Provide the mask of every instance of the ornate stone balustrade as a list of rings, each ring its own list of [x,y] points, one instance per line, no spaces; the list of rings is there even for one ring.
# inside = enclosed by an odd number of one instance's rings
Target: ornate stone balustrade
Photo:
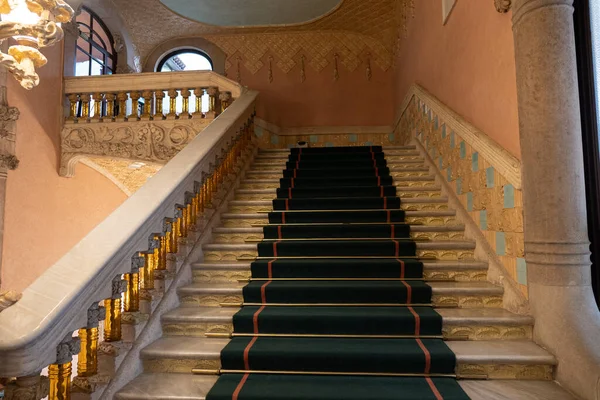
[[[69,177],[73,176],[76,163],[83,157],[104,157],[165,164],[183,148],[217,116],[241,95],[241,87],[236,83],[212,71],[152,73],[65,78],[66,112],[65,122],[61,135],[61,162],[60,175]]]
[[[117,359],[127,352],[139,331],[139,323],[146,320],[160,299],[198,239],[212,210],[224,201],[223,193],[253,150],[253,123],[256,92],[246,91],[213,74],[202,74],[211,79],[197,80],[202,84],[211,82],[220,89],[231,87],[232,98],[238,98],[199,135],[195,137],[147,183],[24,291],[21,300],[0,312],[0,381],[5,387],[5,399],[39,399],[47,395],[52,399],[70,398],[70,392],[89,394],[110,380],[110,374],[102,373],[100,366],[106,366],[105,358],[110,356],[113,370]],[[95,78],[77,82],[78,96],[91,90],[90,84]],[[121,81],[108,77],[102,93],[112,93],[118,89],[114,84]],[[145,86],[159,88],[178,87],[178,74],[164,74],[174,84]],[[66,124],[72,126],[93,126],[92,122],[80,119]],[[77,376],[71,380],[73,356],[77,356]],[[48,366],[48,377],[40,380],[40,371]],[[69,94],[73,94],[75,83],[67,84]],[[141,86],[137,83],[132,83],[130,93]]]

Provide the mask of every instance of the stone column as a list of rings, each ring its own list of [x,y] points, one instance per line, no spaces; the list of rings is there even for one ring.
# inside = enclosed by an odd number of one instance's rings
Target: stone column
[[[513,20],[523,175],[523,187],[525,222],[525,248],[528,271],[528,281],[531,309],[535,319],[534,340],[555,354],[559,362],[556,376],[561,384],[585,399],[597,399],[600,394],[600,342],[597,338],[600,331],[600,316],[591,291],[589,249],[586,213],[582,144],[573,19],[573,0],[515,0],[513,6]]]

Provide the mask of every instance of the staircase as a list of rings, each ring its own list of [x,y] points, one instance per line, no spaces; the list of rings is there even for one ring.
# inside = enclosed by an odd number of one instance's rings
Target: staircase
[[[385,148],[385,155],[377,148],[294,150],[260,150],[213,234],[212,243],[203,246],[204,258],[193,264],[193,284],[179,288],[180,306],[162,316],[163,336],[140,352],[145,371],[117,393],[116,399],[345,399],[568,399],[572,398],[552,381],[556,358],[532,342],[533,319],[502,309],[503,289],[486,282],[487,262],[474,259],[475,242],[465,238],[464,227],[448,204],[425,161],[413,146]],[[295,371],[310,371],[315,375],[281,374]]]

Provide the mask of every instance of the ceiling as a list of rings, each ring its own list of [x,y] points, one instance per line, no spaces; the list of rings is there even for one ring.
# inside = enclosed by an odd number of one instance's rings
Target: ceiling
[[[304,23],[314,20],[337,9],[343,0],[159,0],[163,4],[174,12],[186,18],[206,24],[226,27],[289,25]]]

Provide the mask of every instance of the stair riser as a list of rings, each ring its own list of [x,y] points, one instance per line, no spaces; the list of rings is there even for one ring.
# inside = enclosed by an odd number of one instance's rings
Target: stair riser
[[[386,151],[385,154],[385,159],[389,160],[395,157],[421,157],[420,152],[415,150],[405,150],[403,151],[390,153]],[[258,154],[255,158],[256,162],[257,161],[284,160],[288,161],[290,154],[288,153],[283,153],[279,154],[267,155],[262,154]]]
[[[395,178],[413,178],[426,177],[432,175],[427,171],[400,172],[391,172],[390,175]],[[267,174],[260,173],[260,174],[253,173],[250,171],[244,178],[249,180],[264,179],[282,179],[282,172],[280,171]],[[254,170],[255,173],[258,170]]]
[[[212,243],[219,244],[223,244],[246,243],[247,240],[262,240],[265,236],[261,233],[218,233],[213,235]],[[415,232],[411,233],[411,238],[416,239],[441,240],[464,240],[464,232],[460,231],[454,232]]]
[[[416,177],[415,180],[409,181],[405,181],[395,182],[395,187],[411,187],[430,188],[434,188],[439,187],[435,181],[427,180],[420,180]],[[248,190],[257,190],[272,189],[276,189],[280,187],[280,182],[266,183],[248,183],[248,181],[243,181],[245,182],[240,185],[239,189]]]
[[[143,365],[144,371],[148,373],[175,373],[190,374],[193,368],[196,368],[214,370],[219,369],[221,365],[220,359],[211,360],[203,359],[192,359],[194,358],[186,359],[156,358],[152,358],[150,359],[143,359]]]
[[[405,203],[401,205],[400,209],[407,211],[444,211],[449,209],[447,204],[425,203],[409,204],[411,203]],[[228,213],[239,213],[243,214],[252,213],[269,212],[273,211],[272,206],[232,206],[228,209]]]
[[[464,294],[433,294],[432,299],[434,306],[451,306],[461,308],[498,308],[502,307],[502,295],[480,294],[472,294],[468,295]],[[201,307],[218,307],[223,303],[243,303],[242,293],[238,295],[228,294],[227,295],[215,294],[184,294],[180,295],[180,299],[182,306],[190,307],[194,306]]]
[[[434,258],[440,260],[474,260],[474,250],[462,249],[464,250],[417,250],[417,256],[425,258]],[[257,257],[258,253],[257,250],[204,250],[204,258],[205,262],[226,261],[236,261],[241,257],[247,258],[248,257]]]
[[[423,158],[416,158],[418,159],[402,160],[397,160],[393,163],[388,160],[387,165],[390,170],[401,171],[406,168],[426,168],[428,167],[424,162]],[[276,161],[255,161],[250,167],[250,171],[277,171],[280,173],[286,166],[286,162],[278,160]]]
[[[424,273],[424,278],[434,280],[453,280],[466,282],[471,281],[487,281],[487,270],[476,269],[468,270],[463,269],[457,270],[425,268]],[[202,270],[193,270],[193,279],[195,283],[208,282],[214,283],[233,282],[249,279],[251,275],[250,270],[245,271],[235,270]]]
[[[398,191],[397,194],[400,198],[437,198],[442,197],[442,193],[438,190],[432,189],[433,190],[403,191]],[[235,200],[244,201],[263,200],[261,201],[269,200],[273,200],[276,196],[275,192],[271,193],[248,193],[236,194]]]
[[[498,325],[454,325],[444,324],[442,329],[443,335],[446,340],[460,340],[468,337],[468,341],[495,340],[526,340],[532,338],[532,327],[529,325],[518,325],[514,326]],[[233,332],[233,322],[221,323],[206,322],[204,323],[196,322],[192,323],[182,322],[177,323],[171,322],[167,322],[162,324],[163,334],[171,336],[183,336],[204,337],[208,333],[225,333],[229,334]]]
[[[384,157],[388,164],[394,163],[413,162],[417,161],[420,162],[425,162],[423,158],[418,152],[406,155],[396,155]],[[272,158],[256,157],[254,160],[253,166],[258,165],[262,166],[265,165],[285,165],[289,160],[289,156],[284,156],[277,158]]]
[[[405,222],[409,224],[418,224],[434,226],[461,226],[460,222],[454,217],[407,217]],[[266,218],[257,219],[259,218],[248,219],[236,218],[226,218],[222,220],[222,226],[230,228],[243,227],[252,227],[257,224],[265,224],[268,222]]]

